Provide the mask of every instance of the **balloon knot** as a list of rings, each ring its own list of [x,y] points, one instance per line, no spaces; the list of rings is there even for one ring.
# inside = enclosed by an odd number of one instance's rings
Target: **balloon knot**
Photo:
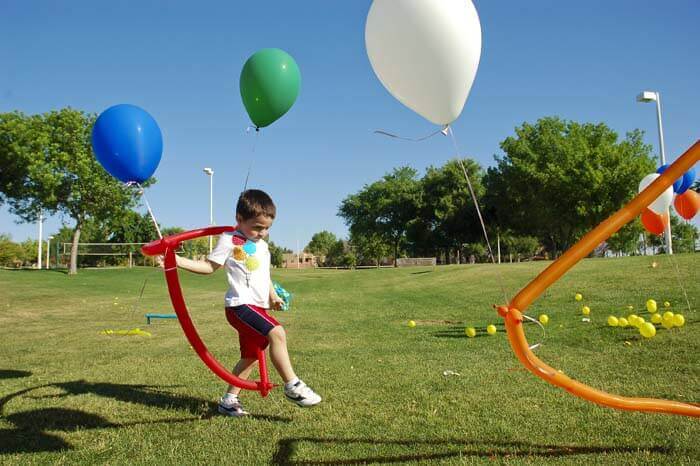
[[[509,311],[507,306],[498,306],[494,305],[499,315],[504,318],[506,317]]]

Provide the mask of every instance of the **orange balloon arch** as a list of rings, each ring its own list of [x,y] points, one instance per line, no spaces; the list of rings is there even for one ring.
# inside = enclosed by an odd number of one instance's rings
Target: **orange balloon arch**
[[[501,306],[496,309],[505,320],[505,325],[511,347],[522,364],[535,375],[554,385],[562,388],[574,395],[604,406],[625,410],[672,414],[696,417],[700,417],[700,405],[660,399],[628,397],[606,393],[574,380],[543,362],[531,351],[523,329],[523,317],[522,312],[550,286],[582,259],[595,249],[598,245],[640,214],[647,206],[700,159],[700,141],[697,141],[657,179],[625,206],[588,233],[571,248],[549,266],[515,296],[508,306]]]

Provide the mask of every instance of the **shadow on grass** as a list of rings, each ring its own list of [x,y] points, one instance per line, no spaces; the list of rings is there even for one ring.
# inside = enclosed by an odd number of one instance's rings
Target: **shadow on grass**
[[[217,416],[217,403],[192,397],[172,394],[156,386],[101,383],[92,383],[82,380],[78,381],[45,384],[21,390],[0,399],[0,416],[15,427],[10,429],[0,429],[0,454],[27,453],[46,451],[70,450],[74,447],[61,438],[45,431],[54,431],[73,432],[79,430],[119,428],[152,424],[170,424],[196,422]],[[4,408],[9,401],[39,388],[59,388],[63,390],[63,394],[32,397],[38,400],[46,400],[86,394],[93,394],[126,402],[164,409],[177,409],[189,411],[195,417],[175,418],[117,423],[112,422],[96,414],[72,409],[54,407],[18,412],[7,415],[3,414]],[[272,422],[291,422],[292,418],[270,415],[249,415],[247,419]]]
[[[425,271],[413,272],[410,274],[415,275],[431,273],[434,271],[432,270],[429,270]]]
[[[28,371],[19,370],[5,369],[0,369],[0,379],[4,379],[19,378],[27,377],[32,375],[32,373]]]
[[[532,459],[533,457],[548,458],[566,457],[578,455],[624,453],[668,453],[671,449],[660,446],[631,446],[627,447],[579,445],[540,445],[528,442],[510,441],[501,442],[457,439],[443,440],[420,440],[416,439],[400,440],[387,440],[364,438],[327,438],[299,437],[278,440],[277,448],[270,463],[278,465],[328,465],[441,461],[452,458],[478,457],[491,460],[505,460],[519,457]],[[322,449],[334,446],[342,446],[347,452],[352,445],[366,444],[368,449],[376,451],[377,445],[392,449],[392,453],[354,458],[341,458],[318,460],[293,460],[296,447],[301,443],[307,443],[318,446]],[[428,453],[416,453],[422,446],[426,449],[435,450],[446,450]],[[407,449],[405,454],[395,454],[396,446]]]

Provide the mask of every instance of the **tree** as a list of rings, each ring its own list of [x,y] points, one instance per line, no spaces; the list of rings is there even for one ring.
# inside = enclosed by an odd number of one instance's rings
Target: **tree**
[[[496,157],[497,165],[489,170],[486,177],[487,197],[486,201],[498,224],[511,229],[518,234],[535,236],[555,255],[571,246],[578,238],[617,210],[637,192],[639,180],[655,169],[650,146],[643,143],[641,131],[636,130],[627,134],[625,139],[618,142],[618,135],[604,124],[577,123],[553,117],[539,119],[535,125],[526,123],[515,129],[515,136],[506,138],[500,145],[505,155]]]
[[[372,251],[381,250],[380,243],[394,253],[394,264],[406,239],[406,232],[410,228],[410,224],[416,217],[420,203],[421,189],[416,170],[409,167],[400,167],[386,175],[380,180],[369,185],[365,185],[361,191],[347,197],[342,201],[338,215],[343,218],[349,227],[352,238],[363,244],[372,244]],[[367,236],[367,240],[362,240],[361,236]]]
[[[624,226],[606,241],[609,249],[614,253],[619,255],[626,254],[634,254],[639,252],[640,246],[640,236],[644,233],[644,229],[639,218],[636,219]]]
[[[23,222],[36,222],[40,213],[57,214],[72,219],[75,223],[73,230],[70,267],[70,274],[77,274],[77,248],[83,226],[90,219],[105,220],[122,213],[136,204],[136,192],[110,176],[97,162],[91,149],[91,131],[96,116],[67,108],[42,114],[28,116],[18,112],[0,114],[0,202],[9,204],[10,212],[18,216]]]
[[[335,245],[338,241],[337,237],[332,233],[324,230],[313,235],[311,241],[305,248],[305,250],[319,257],[324,258],[328,256],[329,252]]]
[[[27,261],[26,254],[22,246],[12,241],[10,236],[6,234],[0,234],[0,266],[5,267],[20,267]]]
[[[283,254],[288,253],[292,251],[278,246],[270,240],[268,244],[271,257],[271,264],[275,267],[282,267],[284,260]]]
[[[671,225],[673,244],[673,251],[679,253],[695,251],[695,242],[698,237],[698,229],[693,224],[688,221],[683,220],[671,213]]]
[[[361,264],[371,264],[379,268],[382,259],[388,255],[391,250],[389,245],[381,238],[376,234],[367,233],[350,237],[350,242],[357,254],[355,261]]]
[[[444,247],[448,259],[452,250],[457,252],[457,262],[460,262],[459,255],[463,244],[480,242],[483,238],[476,208],[461,166],[457,159],[448,162],[440,168],[429,167],[421,181],[421,185],[423,192],[419,215],[420,220],[416,219],[415,224],[428,229],[427,234],[421,233],[416,236],[417,228],[413,229],[410,236],[415,242],[426,241],[430,246],[415,249],[431,249],[435,251]],[[483,173],[478,163],[470,159],[463,159],[462,163],[469,176],[473,188],[478,199],[484,195],[484,188],[482,182]]]

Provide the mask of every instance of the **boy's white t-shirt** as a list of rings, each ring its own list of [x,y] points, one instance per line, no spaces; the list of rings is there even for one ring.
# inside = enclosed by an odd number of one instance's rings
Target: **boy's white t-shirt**
[[[270,256],[268,244],[262,239],[252,243],[256,246],[254,254],[241,253],[243,244],[234,245],[234,235],[237,243],[243,243],[247,241],[246,237],[239,231],[221,233],[215,248],[214,248],[208,257],[209,260],[223,266],[226,272],[229,288],[225,296],[225,307],[230,307],[248,304],[269,309],[270,275]],[[246,263],[250,258],[257,259],[258,267],[250,271]],[[234,247],[238,249],[234,255]]]

